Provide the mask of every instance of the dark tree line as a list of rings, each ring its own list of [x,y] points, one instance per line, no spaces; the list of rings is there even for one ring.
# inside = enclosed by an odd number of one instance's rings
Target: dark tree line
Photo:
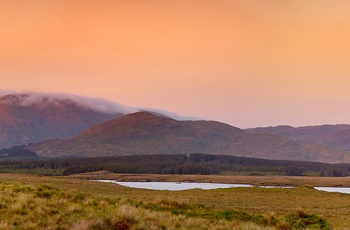
[[[289,161],[260,159],[220,155],[211,155],[196,153],[195,154],[183,155],[179,154],[169,155],[165,154],[161,155],[137,155],[129,156],[107,157],[78,158],[64,159],[54,159],[22,161],[4,161],[0,162],[0,172],[14,172],[22,170],[27,170],[46,169],[59,171],[61,175],[71,175],[77,173],[91,172],[95,171],[106,170],[116,173],[130,173],[141,174],[145,173],[154,174],[201,174],[205,175],[212,174],[221,174],[225,173],[230,174],[261,175],[284,175],[295,176],[312,175],[341,177],[350,175],[350,164],[331,164],[312,162]]]

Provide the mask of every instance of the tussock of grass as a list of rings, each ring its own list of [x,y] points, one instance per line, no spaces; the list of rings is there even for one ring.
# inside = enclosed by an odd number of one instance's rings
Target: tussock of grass
[[[275,213],[271,212],[269,212],[262,215],[262,220],[264,224],[265,225],[269,226],[273,225],[277,225],[276,224],[278,221],[276,216]]]
[[[322,219],[315,215],[306,213],[303,209],[299,207],[294,211],[296,212],[291,214],[286,217],[286,218],[292,228],[313,228],[330,229],[330,228],[327,222],[323,219]]]

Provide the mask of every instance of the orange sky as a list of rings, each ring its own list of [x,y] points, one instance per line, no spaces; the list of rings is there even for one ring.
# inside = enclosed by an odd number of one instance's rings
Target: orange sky
[[[0,89],[29,90],[63,92],[104,98],[131,106],[159,108],[183,114],[218,120],[243,128],[248,127],[284,124],[296,126],[330,123],[350,123],[350,13],[350,1],[342,0],[332,1],[326,0],[176,0],[34,0],[30,1],[10,0],[0,0]]]

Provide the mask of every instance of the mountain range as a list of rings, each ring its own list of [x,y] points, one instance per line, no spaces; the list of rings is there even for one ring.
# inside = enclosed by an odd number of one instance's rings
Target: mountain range
[[[333,162],[331,163],[348,161],[347,154],[333,149],[326,151],[320,152],[316,149],[308,148],[286,137],[274,134],[266,133],[250,133],[235,127],[222,123],[214,121],[179,121],[166,117],[157,115],[147,112],[137,112],[96,125],[88,129],[73,137],[61,140],[50,140],[27,146],[28,149],[35,152],[39,155],[48,157],[53,156],[57,157],[68,156],[107,156],[149,154],[201,153],[220,154],[269,159],[312,161]]]
[[[0,97],[0,149],[18,145],[25,145],[27,149],[36,153],[40,156],[53,157],[72,156],[77,157],[130,155],[145,154],[201,153],[220,154],[270,159],[287,160],[314,161],[333,163],[350,162],[350,129],[350,125],[338,125],[316,126],[295,128],[287,126],[248,129],[244,130],[220,122],[199,120],[191,121],[179,121],[160,113],[148,112],[122,107],[111,109],[112,105],[100,100],[95,103],[92,103],[72,97],[61,97],[54,95],[11,94]]]

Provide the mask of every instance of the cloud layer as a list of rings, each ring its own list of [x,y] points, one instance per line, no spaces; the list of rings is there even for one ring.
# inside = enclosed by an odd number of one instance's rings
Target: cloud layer
[[[18,103],[22,106],[28,106],[39,103],[43,105],[50,103],[59,103],[60,100],[69,100],[79,104],[80,105],[91,109],[97,111],[107,113],[119,113],[126,114],[133,113],[141,111],[148,111],[165,115],[174,119],[179,120],[198,120],[198,117],[182,116],[176,113],[171,112],[159,109],[149,108],[135,108],[127,106],[111,101],[101,98],[95,98],[78,95],[68,94],[64,93],[50,92],[22,91],[4,90],[0,90],[0,97],[8,95],[16,95],[16,103]],[[8,100],[3,100],[2,103],[12,103],[14,102],[13,98]]]

